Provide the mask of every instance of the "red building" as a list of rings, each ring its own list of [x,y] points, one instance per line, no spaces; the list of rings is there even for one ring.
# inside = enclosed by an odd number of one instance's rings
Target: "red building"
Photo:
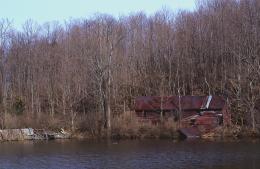
[[[181,120],[181,126],[180,131],[188,137],[198,136],[199,134],[194,133],[200,133],[200,134],[209,132],[213,129],[219,126],[224,125],[229,125],[231,122],[231,117],[226,104],[227,100],[221,96],[167,96],[163,97],[157,96],[141,96],[136,98],[135,105],[135,110],[137,117],[139,117],[141,121],[149,121],[155,124],[160,121],[161,115],[166,121],[169,117],[173,117],[176,121]]]

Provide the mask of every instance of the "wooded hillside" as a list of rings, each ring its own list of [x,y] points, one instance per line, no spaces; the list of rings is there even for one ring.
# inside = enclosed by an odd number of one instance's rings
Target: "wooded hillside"
[[[25,23],[22,31],[14,29],[10,21],[3,18],[0,22],[0,104],[1,128],[35,125],[40,124],[47,119],[58,119],[57,126],[67,123],[74,126],[75,121],[80,119],[85,129],[93,130],[97,124],[108,128],[112,125],[110,119],[132,109],[135,97],[142,95],[222,95],[228,98],[229,108],[233,111],[232,119],[234,124],[246,125],[256,129],[260,127],[260,0],[202,0],[197,2],[197,8],[193,11],[180,11],[176,13],[169,10],[162,10],[149,17],[142,12],[117,18],[102,14],[83,20],[71,20],[63,23],[47,23],[40,26],[31,20]]]

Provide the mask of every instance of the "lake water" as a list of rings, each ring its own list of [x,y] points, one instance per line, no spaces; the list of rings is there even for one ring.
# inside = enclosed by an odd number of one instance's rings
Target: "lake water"
[[[79,169],[83,168],[90,169],[260,169],[260,142],[218,142],[196,141],[191,141],[175,142],[167,140],[131,141],[121,141],[117,142],[109,141],[89,141],[67,140],[61,141],[50,141],[8,142],[0,143],[0,169]]]

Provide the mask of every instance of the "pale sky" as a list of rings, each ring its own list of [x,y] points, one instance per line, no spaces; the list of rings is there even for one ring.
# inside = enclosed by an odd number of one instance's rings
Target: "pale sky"
[[[65,20],[76,18],[86,18],[92,16],[96,13],[104,13],[114,15],[112,16],[126,15],[134,12],[143,11],[147,14],[152,14],[157,11],[163,8],[171,9],[175,11],[179,9],[184,9],[191,10],[195,8],[195,0],[0,0],[0,18],[7,18],[11,20],[16,28],[19,28],[26,20],[31,19],[41,24],[46,22],[59,21],[63,22]]]

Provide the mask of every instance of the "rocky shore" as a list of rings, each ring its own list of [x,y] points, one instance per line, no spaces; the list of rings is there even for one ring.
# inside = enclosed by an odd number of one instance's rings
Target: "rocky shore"
[[[63,139],[73,138],[80,139],[106,139],[109,137],[116,140],[125,139],[135,140],[136,139],[167,139],[180,140],[181,138],[180,134],[177,129],[172,128],[158,127],[152,126],[154,127],[149,127],[145,126],[135,130],[133,129],[117,130],[113,129],[110,136],[108,136],[104,130],[100,135],[92,135],[88,132],[77,131],[73,132],[64,131],[63,129],[58,130],[38,129],[29,128],[17,129],[4,129],[0,130],[0,141],[12,141],[33,140],[40,140]],[[229,139],[227,140],[248,139],[260,139],[260,132],[254,132],[248,128],[242,128],[238,126],[234,126],[229,128],[219,127],[214,130],[214,131],[204,134],[200,137],[198,139],[210,140],[214,141],[215,140],[224,140]]]
[[[71,134],[67,132],[62,129],[59,131],[53,131],[42,129],[24,128],[22,129],[6,129],[0,130],[0,141],[10,141],[29,140],[40,140],[59,139],[66,139],[71,137]]]

